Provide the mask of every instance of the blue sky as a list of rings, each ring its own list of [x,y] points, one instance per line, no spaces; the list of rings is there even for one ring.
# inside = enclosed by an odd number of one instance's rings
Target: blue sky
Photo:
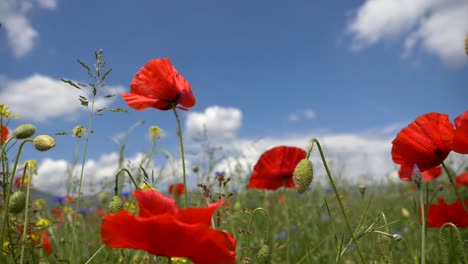
[[[140,1],[132,6],[126,1],[106,1],[8,0],[0,4],[0,99],[23,118],[12,121],[12,127],[24,122],[35,123],[42,134],[69,131],[78,124],[87,125],[88,115],[80,106],[74,88],[63,85],[59,80],[65,78],[87,83],[87,75],[76,62],[78,58],[92,65],[94,51],[102,48],[112,70],[109,80],[110,92],[128,92],[130,82],[137,70],[150,59],[168,57],[181,74],[190,82],[197,101],[197,105],[181,116],[188,145],[197,154],[197,145],[189,139],[207,125],[213,144],[238,153],[232,160],[243,160],[246,169],[266,149],[274,145],[293,144],[306,147],[308,138],[317,136],[327,142],[333,157],[343,157],[343,163],[361,162],[356,158],[368,159],[374,149],[379,149],[379,159],[373,162],[367,160],[365,168],[348,166],[356,175],[377,172],[370,167],[384,164],[387,171],[392,169],[389,147],[391,140],[400,129],[421,114],[433,111],[448,113],[452,119],[467,109],[468,88],[467,57],[464,53],[464,38],[468,30],[468,2],[464,0],[447,0],[438,2],[423,0],[398,4],[391,0],[353,1],[297,1],[287,4],[283,1],[194,1],[183,3],[164,1]],[[150,125],[158,125],[166,131],[160,145],[178,158],[173,113],[149,109],[141,112],[132,110],[128,113],[108,113],[96,118],[89,155],[91,172],[101,175],[95,180],[111,178],[117,145],[111,140],[140,120],[147,121],[132,132],[128,140],[127,157],[137,159],[138,153],[149,149],[147,130]],[[49,159],[37,184],[42,189],[58,188],[61,182],[58,176],[72,157],[75,140],[69,137],[57,137],[57,148],[46,154]],[[250,151],[238,147],[250,144],[260,137],[264,142]],[[121,97],[117,96],[107,107],[127,107]],[[353,139],[362,152],[355,151],[353,145],[346,147]],[[25,153],[43,161],[45,157],[32,152]],[[155,169],[165,166],[159,161],[153,164]],[[168,176],[167,182],[176,180]]]

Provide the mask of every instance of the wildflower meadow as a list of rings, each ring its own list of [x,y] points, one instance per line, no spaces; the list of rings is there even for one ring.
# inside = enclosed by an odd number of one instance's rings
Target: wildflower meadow
[[[206,164],[187,165],[181,116],[197,104],[197,90],[176,68],[177,62],[167,58],[149,58],[134,75],[127,91],[119,94],[102,94],[103,88],[112,77],[112,71],[103,50],[97,50],[92,61],[78,59],[77,65],[89,78],[85,84],[68,79],[61,79],[71,88],[81,92],[77,102],[89,112],[88,123],[50,135],[41,133],[41,127],[31,123],[25,123],[6,105],[0,104],[1,140],[1,197],[0,201],[1,245],[0,263],[170,263],[225,264],[244,263],[468,263],[468,162],[456,167],[447,157],[451,152],[468,155],[468,110],[453,116],[433,111],[417,117],[394,135],[390,156],[399,168],[400,182],[389,184],[354,184],[344,181],[328,158],[320,139],[312,135],[302,148],[280,144],[265,151],[249,170],[227,168],[222,171],[214,171],[217,159],[208,159]],[[97,187],[96,195],[83,194],[87,156],[93,148],[94,123],[111,115],[125,116],[129,111],[153,111],[155,115],[171,115],[177,128],[178,148],[167,156],[181,157],[171,161],[182,167],[182,173],[174,176],[178,181],[163,189],[158,187],[158,175],[147,166],[159,150],[163,124],[151,126],[146,137],[140,139],[151,147],[138,164],[120,162],[118,170],[114,171],[110,181]],[[55,148],[60,137],[73,137],[81,147],[75,154],[74,170],[63,178],[68,191],[66,195],[50,197],[35,190],[35,177],[42,172],[37,160],[29,158],[25,148],[32,148],[45,157]],[[123,99],[129,108],[97,108],[97,97]],[[197,175],[196,186],[188,187],[188,174]],[[326,184],[317,184],[317,178],[322,178]],[[125,160],[125,152],[121,151],[121,161]],[[319,165],[324,173],[316,173]],[[465,48],[468,55],[468,35]]]

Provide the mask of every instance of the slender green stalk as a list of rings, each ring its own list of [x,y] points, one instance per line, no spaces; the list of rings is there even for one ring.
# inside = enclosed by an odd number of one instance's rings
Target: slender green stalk
[[[316,144],[320,153],[321,158],[326,171],[328,177],[334,191],[335,195],[337,199],[343,216],[349,233],[355,246],[360,258],[362,263],[366,263],[366,262],[362,253],[357,243],[357,241],[353,231],[349,222],[349,220],[344,208],[343,203],[340,196],[338,191],[334,180],[328,167],[326,159],[319,141],[315,138],[313,138],[311,142],[311,146],[314,142]]]
[[[8,221],[8,214],[10,199],[10,195],[12,191],[12,189],[14,178],[21,153],[23,148],[26,143],[31,142],[32,142],[32,139],[27,139],[23,141],[19,147],[13,168],[8,184],[8,186],[5,191],[6,192],[5,201],[4,211],[4,215],[1,234],[0,245],[3,245]]]
[[[270,222],[270,217],[268,213],[264,208],[260,207],[259,207],[255,209],[254,210],[251,215],[249,222],[248,234],[247,239],[247,248],[250,248],[250,240],[252,227],[253,219],[256,213],[260,211],[261,211],[266,215],[267,223],[267,227],[265,232],[266,240],[266,244],[268,244],[269,240]]]
[[[28,228],[29,216],[29,212],[30,192],[30,188],[32,180],[32,176],[28,181],[27,189],[26,194],[26,198],[25,213],[23,227],[22,241],[20,259],[20,263],[23,264],[24,262],[24,254],[26,239],[27,232]],[[24,171],[26,171],[27,166],[28,166],[26,162]],[[25,176],[25,174],[23,174],[23,179]]]
[[[101,250],[105,248],[105,245],[102,245],[91,257],[87,260],[85,264],[89,264],[94,258],[96,256],[100,253]]]
[[[423,196],[424,196],[422,188],[418,188],[419,197],[419,201],[422,212],[421,213],[421,223],[422,221],[421,230],[421,264],[425,264],[425,237],[426,221],[426,217],[425,215],[426,209],[424,205],[424,203]]]
[[[126,172],[129,177],[134,185],[136,190],[140,188],[138,186],[131,174],[129,170],[125,168],[121,168],[116,175],[115,182],[115,187],[114,189],[115,195],[118,195],[118,181],[119,177],[122,172]]]
[[[463,207],[466,213],[468,214],[468,207],[464,202],[464,201],[459,193],[457,188],[456,187],[454,182],[452,173],[451,172],[444,162],[441,163],[449,179],[451,185],[458,199],[460,200]]]
[[[178,134],[181,152],[182,164],[183,175],[184,193],[185,208],[189,207],[188,206],[187,187],[186,173],[185,162],[185,158],[183,141],[182,130],[180,119],[178,113],[176,109],[176,105],[174,103],[172,106],[173,111],[175,115],[178,127],[177,134]]]

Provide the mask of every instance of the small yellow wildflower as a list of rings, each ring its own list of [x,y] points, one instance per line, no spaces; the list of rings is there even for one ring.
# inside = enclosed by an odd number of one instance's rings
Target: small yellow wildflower
[[[163,130],[158,126],[151,126],[149,129],[149,136],[151,141],[154,141],[156,138],[159,139]]]
[[[144,183],[139,187],[143,190],[154,190],[156,189],[149,184],[145,182],[146,183]]]
[[[65,206],[63,209],[63,213],[65,214],[72,213],[74,212],[73,208],[69,206]]]
[[[73,137],[78,138],[80,138],[84,136],[86,132],[86,128],[85,130],[84,126],[80,125],[79,126],[75,126],[72,131],[72,133]]]
[[[33,175],[37,175],[38,173],[38,164],[36,160],[27,160],[25,161],[23,166],[26,166],[27,165],[29,170]]]
[[[404,217],[409,217],[410,215],[410,211],[409,213],[408,209],[404,208],[401,208],[401,212]]]
[[[5,241],[4,243],[3,241],[3,247],[2,251],[3,255],[5,255],[10,252],[11,248],[10,243],[9,241]]]
[[[125,201],[124,204],[124,208],[125,208],[130,211],[135,210],[133,209],[137,209],[136,208],[135,204],[131,202]]]
[[[34,201],[34,204],[37,209],[43,209],[45,207],[46,203],[44,199],[40,198],[38,198],[38,199]]]
[[[51,224],[51,223],[48,219],[43,218],[39,219],[36,223],[36,226],[40,228],[44,228],[44,229],[50,226]]]
[[[188,263],[187,259],[178,257],[171,257],[171,263],[175,264],[179,264]]]

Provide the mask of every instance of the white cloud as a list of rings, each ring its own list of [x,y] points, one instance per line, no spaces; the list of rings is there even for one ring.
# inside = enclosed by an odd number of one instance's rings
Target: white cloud
[[[238,130],[242,124],[242,113],[240,109],[234,108],[229,108],[217,106],[213,106],[206,108],[204,112],[189,112],[187,118],[186,124],[187,134],[191,137],[202,137],[206,131],[208,138],[213,139],[223,139],[232,138],[236,136]]]
[[[0,98],[2,98],[2,103],[8,105],[13,113],[19,114],[22,119],[31,120],[39,122],[47,120],[51,118],[72,118],[76,116],[78,112],[85,109],[78,100],[78,95],[84,95],[81,91],[59,80],[40,74],[35,74],[21,80],[7,80],[4,76],[0,82]],[[99,92],[104,95],[109,94],[115,94],[123,92],[125,89],[120,86],[106,86]],[[95,110],[109,105],[116,98],[106,98],[98,97],[95,103]]]
[[[310,109],[307,109],[303,110],[297,111],[294,113],[292,113],[288,115],[288,121],[291,122],[296,122],[302,120],[302,119],[311,120],[316,118],[316,112]]]
[[[368,0],[359,8],[348,25],[346,29],[348,33],[352,34],[354,38],[351,45],[352,49],[358,51],[385,39],[396,39],[400,37],[404,37],[404,51],[402,55],[404,58],[411,56],[413,49],[420,45],[428,52],[437,55],[446,63],[450,65],[459,65],[466,62],[466,56],[464,56],[464,37],[468,29],[468,1],[464,0],[414,0],[410,1],[402,0]]]
[[[35,28],[31,24],[27,17],[29,12],[36,6],[34,1],[30,0],[24,0],[20,1],[14,0],[4,0],[0,2],[0,16],[2,19],[2,24],[6,30],[9,43],[15,57],[22,57],[32,50],[39,36],[39,34]],[[37,7],[44,8],[51,10],[55,9],[57,5],[57,0],[38,0]]]

